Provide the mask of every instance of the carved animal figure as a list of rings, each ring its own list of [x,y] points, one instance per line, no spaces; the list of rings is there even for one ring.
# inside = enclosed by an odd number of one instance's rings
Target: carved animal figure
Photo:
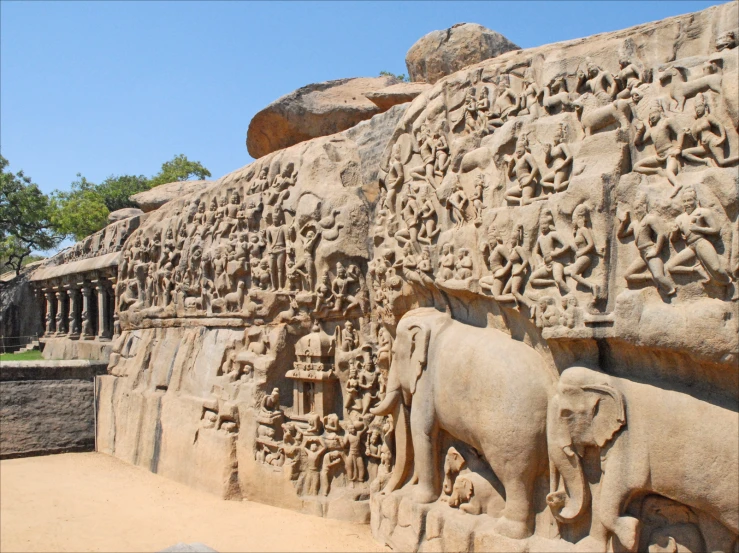
[[[464,458],[455,448],[451,447],[447,453],[444,465],[444,481],[443,488],[444,494],[449,495],[448,502],[451,507],[457,508],[462,512],[477,515],[485,513],[498,514],[502,507],[503,499],[494,489],[491,483],[483,476],[469,469]]]
[[[244,292],[245,284],[243,281],[239,281],[237,287],[237,291],[225,295],[225,301],[226,311],[232,312],[241,310],[244,298]]]
[[[669,95],[676,104],[677,111],[683,112],[686,99],[691,98],[700,92],[711,90],[717,94],[721,92],[722,73],[715,73],[701,76],[694,79],[688,80],[684,68],[680,67],[672,67],[667,69],[659,75],[659,82],[664,85],[664,81],[671,78],[671,83],[667,86]]]
[[[370,412],[376,415],[392,414],[396,427],[396,465],[383,492],[391,492],[405,483],[412,460],[414,465],[413,488],[412,493],[416,501],[429,504],[438,498],[441,488],[437,461],[439,429],[481,452],[505,489],[506,503],[495,527],[498,532],[512,538],[524,538],[532,533],[532,495],[535,480],[546,462],[545,424],[548,395],[554,382],[542,359],[533,349],[497,330],[476,328],[453,320],[449,315],[429,308],[411,310],[399,321],[385,399]]]
[[[610,376],[584,367],[570,367],[563,372],[549,407],[547,427],[552,492],[546,498],[556,518],[563,523],[574,521],[590,504],[589,485],[583,474],[582,457],[586,447],[600,448],[602,471],[599,494],[593,498],[593,522],[587,550],[605,551],[606,541],[611,532],[627,550],[634,551],[639,543],[640,521],[624,513],[629,501],[636,494],[652,492],[682,503],[713,517],[724,525],[736,536],[739,532],[739,485],[735,475],[739,474],[739,419],[736,412],[680,392]]]
[[[630,100],[620,99],[615,101],[604,106],[598,107],[584,112],[586,95],[572,101],[577,116],[580,121],[586,136],[590,136],[595,132],[613,123],[618,123],[619,127],[623,129],[627,129],[633,116]]]

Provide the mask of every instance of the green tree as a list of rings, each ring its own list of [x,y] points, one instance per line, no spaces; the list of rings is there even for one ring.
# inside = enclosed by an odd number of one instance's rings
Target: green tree
[[[401,82],[409,82],[409,78],[404,74],[393,74],[392,72],[384,71],[380,71],[379,77],[380,76],[393,77],[400,81]]]
[[[78,241],[91,234],[107,226],[107,217],[110,212],[106,204],[105,198],[99,189],[99,186],[89,181],[85,177],[78,173],[78,180],[73,182],[69,191],[55,191],[52,196],[53,209],[52,214],[54,226],[64,236],[71,237]]]
[[[162,164],[161,169],[157,174],[150,178],[140,175],[111,175],[99,184],[92,183],[79,173],[78,180],[73,182],[69,191],[55,191],[52,197],[54,209],[54,223],[59,232],[78,241],[106,226],[108,214],[113,211],[129,207],[137,207],[128,198],[135,194],[165,183],[188,180],[194,178],[202,180],[212,175],[200,162],[188,160],[185,155],[181,154]]]
[[[18,275],[26,259],[36,250],[46,251],[57,246],[62,237],[54,231],[51,214],[52,210],[49,199],[28,176],[21,171],[15,174],[7,169],[9,162],[0,155],[0,267],[13,269]]]
[[[200,162],[188,160],[184,153],[176,156],[171,160],[163,163],[160,172],[150,179],[150,187],[177,181],[182,181],[194,179],[197,180],[204,180],[212,175]]]

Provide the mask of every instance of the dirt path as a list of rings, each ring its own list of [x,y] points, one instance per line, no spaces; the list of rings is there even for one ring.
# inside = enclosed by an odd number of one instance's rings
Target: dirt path
[[[158,551],[179,542],[201,542],[221,552],[236,551],[385,551],[371,539],[369,526],[314,517],[256,503],[226,501],[155,475],[106,455],[95,453],[79,453],[0,461],[0,551]]]

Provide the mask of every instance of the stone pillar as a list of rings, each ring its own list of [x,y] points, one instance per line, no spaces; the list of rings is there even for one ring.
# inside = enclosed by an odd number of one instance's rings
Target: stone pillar
[[[83,301],[81,318],[82,320],[82,340],[89,340],[94,338],[94,334],[93,330],[94,326],[92,316],[93,315],[92,310],[93,290],[88,282],[84,282],[81,288]]]
[[[47,305],[45,324],[45,331],[44,335],[48,337],[52,336],[56,330],[56,315],[57,309],[55,292],[50,288],[45,288],[44,293]]]
[[[96,285],[98,296],[98,340],[110,340],[111,336],[111,325],[112,319],[110,311],[110,304],[108,300],[108,288],[107,284],[103,279],[99,279],[96,283]]]
[[[111,308],[113,315],[113,321],[112,326],[114,339],[121,334],[121,330],[120,326],[118,304],[118,295],[119,289],[117,283],[118,282],[116,278],[110,279],[111,287],[110,289],[111,293]]]
[[[67,331],[66,297],[66,293],[61,286],[55,290],[57,308],[56,317],[56,336],[62,336],[66,335]]]
[[[69,308],[68,325],[69,337],[73,339],[79,339],[80,335],[81,320],[80,313],[80,291],[75,285],[67,285],[66,287],[67,294],[69,298]]]

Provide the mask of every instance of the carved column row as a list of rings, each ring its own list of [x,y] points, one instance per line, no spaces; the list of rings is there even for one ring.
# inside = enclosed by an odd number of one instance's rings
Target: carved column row
[[[46,300],[42,310],[45,314],[44,329],[44,337],[67,337],[73,339],[91,340],[96,338],[100,340],[110,340],[114,331],[114,288],[109,280],[102,278],[97,278],[92,281],[86,280],[80,283],[46,283],[39,287],[39,297]]]

